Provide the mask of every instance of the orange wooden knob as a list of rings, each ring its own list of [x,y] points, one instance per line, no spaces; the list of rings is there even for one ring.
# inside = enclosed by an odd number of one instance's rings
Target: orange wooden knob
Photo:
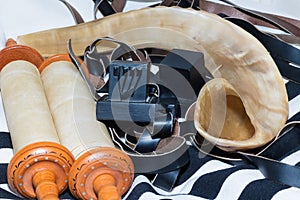
[[[88,151],[79,157],[74,163],[70,171],[69,176],[69,186],[70,190],[75,197],[79,199],[95,199],[107,200],[114,199],[121,199],[121,197],[129,188],[132,183],[134,176],[134,167],[132,162],[128,155],[121,151],[115,148],[109,147],[102,147],[94,149]]]
[[[40,64],[38,68],[40,72],[40,73],[48,66],[52,63],[60,61],[65,61],[72,62],[72,61],[68,54],[58,54],[51,56],[44,60],[44,61],[41,65]],[[82,65],[84,72],[87,76],[89,79],[89,72],[87,67],[84,63],[79,57],[78,59]]]
[[[8,47],[12,46],[17,45],[16,41],[11,38],[9,38],[6,42],[6,47]]]
[[[46,67],[52,63],[59,61],[65,61],[72,62],[68,54],[57,54],[55,55],[54,55],[50,57],[49,57],[46,59],[44,61],[38,68],[41,73]]]
[[[4,66],[13,61],[20,60],[24,60],[30,62],[36,66],[39,66],[43,61],[44,60],[40,53],[34,49],[30,47],[22,45],[18,45],[13,39],[8,39],[6,43],[6,47],[0,51],[0,72]]]
[[[38,142],[29,145],[23,148],[14,155],[8,166],[7,175],[9,186],[14,192],[18,193],[27,198],[50,199],[58,199],[58,194],[64,191],[67,187],[68,177],[68,173],[74,161],[74,158],[70,151],[61,145],[53,142]]]

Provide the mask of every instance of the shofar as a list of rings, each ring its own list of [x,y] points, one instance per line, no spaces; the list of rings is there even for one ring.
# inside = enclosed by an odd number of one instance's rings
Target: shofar
[[[281,76],[272,58],[260,42],[251,35],[239,27],[227,21],[216,15],[205,12],[175,7],[157,7],[136,10],[125,13],[120,13],[98,20],[75,26],[39,32],[18,37],[20,43],[31,45],[36,48],[46,56],[67,51],[67,41],[71,38],[73,49],[77,55],[83,55],[84,48],[97,38],[109,36],[138,48],[151,47],[169,50],[174,48],[178,48],[203,52],[205,56],[205,65],[215,78],[222,78],[226,80],[226,86],[233,89],[223,91],[231,91],[227,103],[223,102],[224,108],[221,113],[216,112],[208,113],[215,109],[210,109],[208,104],[198,106],[210,95],[203,95],[207,89],[202,90],[196,106],[195,123],[197,130],[201,135],[221,148],[230,151],[248,149],[261,146],[272,140],[287,120],[288,112],[288,101],[285,86]],[[228,119],[224,109],[235,105],[236,99],[231,97],[233,93],[241,101],[237,105],[242,106],[245,111],[241,113],[230,110],[237,118],[245,118],[246,123],[233,125],[244,120],[240,119],[236,121]],[[221,131],[210,132],[213,128],[212,119],[220,118]],[[222,133],[224,121],[228,121],[231,125],[226,128],[227,132]],[[209,86],[211,92],[225,82],[221,81],[216,87]],[[232,135],[232,131],[230,127],[241,128]],[[218,132],[222,132],[220,136]]]

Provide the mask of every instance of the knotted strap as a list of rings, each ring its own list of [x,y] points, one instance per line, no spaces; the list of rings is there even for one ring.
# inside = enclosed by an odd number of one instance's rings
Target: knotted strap
[[[136,150],[136,146],[137,144],[127,140],[128,135],[109,126],[110,133],[113,140],[116,145],[130,156],[134,164],[135,168],[135,172],[139,174],[149,174],[156,175],[152,181],[154,185],[164,190],[168,191],[172,190],[175,183],[182,167],[186,166],[189,161],[189,155],[188,151],[187,138],[183,136],[173,136],[160,140],[158,146],[153,150],[147,153],[142,153]],[[156,139],[148,138],[149,143]]]

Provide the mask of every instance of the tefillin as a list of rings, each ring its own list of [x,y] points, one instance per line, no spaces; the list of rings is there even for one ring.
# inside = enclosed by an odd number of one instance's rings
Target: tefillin
[[[173,49],[169,51],[158,49],[138,49],[111,38],[101,38],[94,41],[91,45],[86,48],[84,56],[84,64],[80,63],[76,58],[69,42],[69,52],[71,57],[81,73],[97,103],[96,110],[96,118],[119,133],[127,134],[127,141],[134,140],[133,143],[137,143],[135,150],[141,153],[151,152],[155,149],[160,139],[168,137],[172,135],[177,120],[184,116],[188,108],[194,103],[201,88],[204,84],[213,77],[204,65],[204,55],[200,52],[178,49]]]

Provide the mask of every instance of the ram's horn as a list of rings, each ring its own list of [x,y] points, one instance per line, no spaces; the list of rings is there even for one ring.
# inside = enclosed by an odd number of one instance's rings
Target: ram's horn
[[[274,138],[287,119],[288,113],[288,103],[286,89],[281,76],[274,62],[267,51],[259,41],[239,27],[215,15],[200,11],[175,7],[158,7],[154,8],[145,8],[124,13],[120,13],[94,21],[74,26],[34,33],[18,37],[18,43],[25,44],[37,49],[44,56],[66,52],[68,39],[72,39],[73,49],[77,55],[82,55],[85,48],[96,38],[108,36],[137,47],[150,47],[170,50],[174,48],[202,51],[205,56],[205,65],[215,78],[211,81],[201,90],[197,103],[195,113],[195,125],[201,135],[222,148],[230,151],[253,148],[264,145]],[[222,94],[222,98],[215,101]],[[224,91],[220,93],[214,91]],[[217,96],[211,97],[212,94]]]

